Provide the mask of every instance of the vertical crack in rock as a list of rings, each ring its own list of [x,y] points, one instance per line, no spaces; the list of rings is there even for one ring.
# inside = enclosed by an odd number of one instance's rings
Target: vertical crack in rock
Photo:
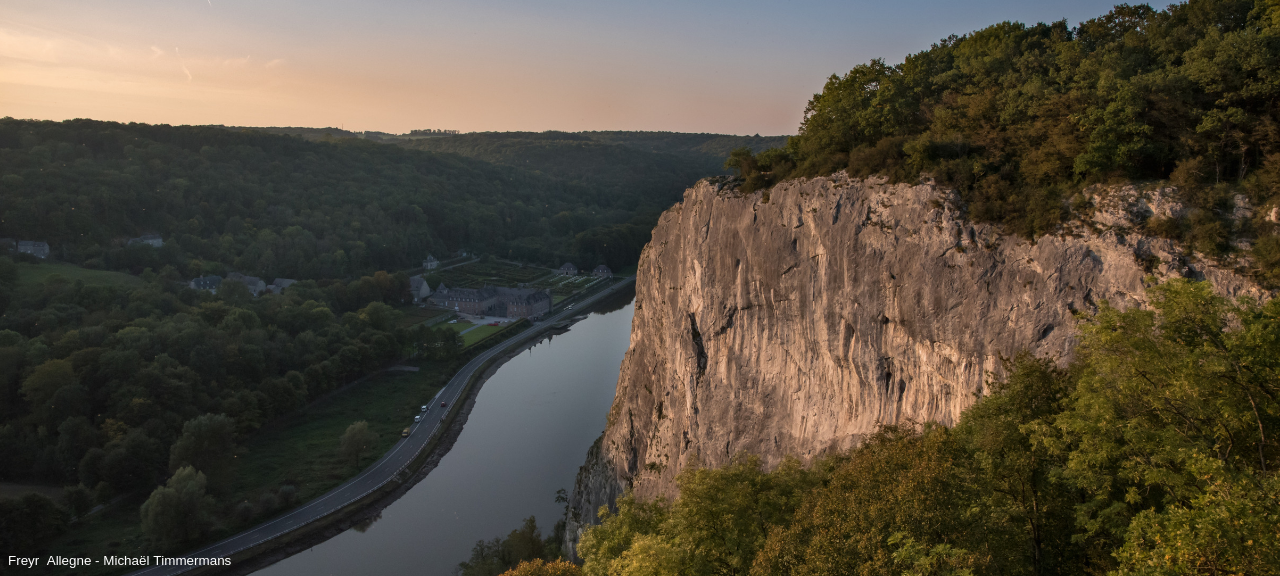
[[[700,377],[704,375],[706,371],[708,361],[708,357],[704,346],[702,337],[698,327],[694,313],[688,313],[691,339],[695,347],[696,358],[697,362],[697,375]]]

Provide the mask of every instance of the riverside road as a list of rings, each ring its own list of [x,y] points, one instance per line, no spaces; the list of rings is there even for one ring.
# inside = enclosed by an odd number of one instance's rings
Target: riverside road
[[[441,428],[444,416],[460,400],[466,384],[479,368],[489,361],[555,324],[582,312],[585,308],[634,280],[628,277],[534,324],[473,358],[452,378],[431,403],[421,422],[412,424],[409,436],[398,442],[376,462],[348,481],[293,511],[188,555],[183,558],[229,558],[236,554],[273,540],[326,517],[361,499],[389,483],[414,460]],[[132,573],[131,576],[168,576],[192,570],[199,566],[153,566]],[[440,400],[447,402],[447,407],[440,407]]]

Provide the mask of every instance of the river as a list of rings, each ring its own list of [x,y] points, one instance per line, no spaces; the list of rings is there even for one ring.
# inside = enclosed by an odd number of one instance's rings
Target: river
[[[570,490],[588,449],[602,431],[615,390],[620,363],[629,343],[634,289],[596,304],[596,310],[565,333],[543,341],[504,364],[480,389],[473,409],[455,445],[428,476],[384,510],[374,523],[348,531],[254,573],[258,576],[351,576],[373,574],[389,576],[445,576],[453,573],[458,563],[468,559],[476,541],[504,536],[533,514],[546,537],[564,510],[554,500],[557,489]]]

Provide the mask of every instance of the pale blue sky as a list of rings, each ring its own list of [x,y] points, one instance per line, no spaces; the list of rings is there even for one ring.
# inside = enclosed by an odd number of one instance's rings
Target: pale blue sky
[[[728,2],[502,1],[314,0],[8,0],[0,18],[0,115],[54,119],[80,117],[143,122],[329,126],[397,132],[418,128],[473,130],[661,130],[775,134],[794,133],[807,100],[829,76],[878,56],[894,63],[950,34],[961,34],[1004,20],[1033,22],[1067,19],[1072,25],[1110,10],[1111,1],[1044,2],[903,0],[895,2]]]

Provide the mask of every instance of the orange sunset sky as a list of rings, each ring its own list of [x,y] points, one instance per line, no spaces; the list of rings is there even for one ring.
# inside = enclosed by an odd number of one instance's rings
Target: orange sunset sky
[[[1109,10],[1109,2],[950,2],[918,0],[895,2],[743,2],[477,1],[473,2],[234,0],[7,0],[0,14],[0,116],[57,120],[80,117],[129,122],[263,126],[329,126],[400,133],[419,127],[468,131],[539,130],[661,130],[747,134],[786,134],[795,132],[807,101],[829,75],[879,56],[892,63],[952,33],[959,34],[1003,20],[1077,22]]]

